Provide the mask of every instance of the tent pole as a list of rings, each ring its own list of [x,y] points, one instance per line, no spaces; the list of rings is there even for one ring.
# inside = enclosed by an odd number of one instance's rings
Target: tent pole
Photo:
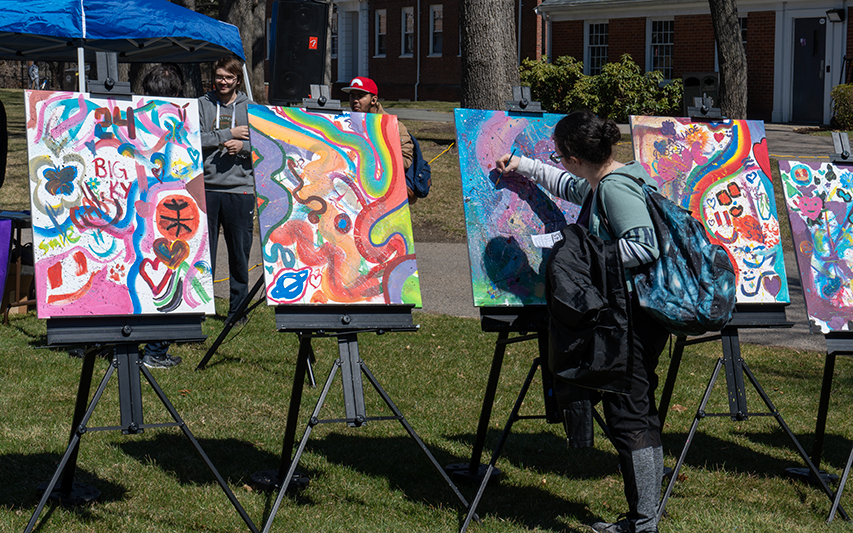
[[[78,75],[79,93],[86,93],[85,72],[85,65],[84,50],[82,46],[78,47],[77,51],[78,61],[77,59],[78,67]]]
[[[252,93],[250,81],[247,68],[245,62],[244,62],[242,66],[244,77],[244,84],[248,98],[251,100],[254,100]]]

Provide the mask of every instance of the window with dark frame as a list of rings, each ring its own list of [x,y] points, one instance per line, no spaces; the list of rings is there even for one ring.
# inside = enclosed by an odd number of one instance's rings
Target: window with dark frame
[[[332,5],[332,15],[330,29],[330,34],[331,48],[330,53],[332,58],[337,58],[338,50],[338,14],[337,5]]]
[[[587,43],[588,51],[588,75],[594,75],[600,74],[604,65],[608,60],[608,41],[609,25],[606,21],[602,23],[590,23],[588,26],[588,39]]]
[[[441,55],[443,46],[443,5],[432,5],[430,8],[430,55]]]
[[[403,30],[402,35],[402,47],[401,54],[405,56],[411,56],[414,52],[414,31],[415,25],[413,7],[404,7],[402,10],[402,26]]]
[[[653,20],[652,25],[650,39],[651,71],[661,71],[666,79],[672,79],[673,73],[674,28],[674,20]]]
[[[382,9],[380,10],[376,10],[375,15],[376,32],[375,51],[375,56],[386,56],[386,45],[387,21],[386,10]]]

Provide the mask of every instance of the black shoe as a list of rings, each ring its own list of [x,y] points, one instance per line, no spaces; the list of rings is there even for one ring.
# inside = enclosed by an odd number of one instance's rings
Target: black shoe
[[[178,365],[182,361],[181,357],[173,356],[166,354],[157,356],[147,355],[143,355],[142,361],[145,366],[149,368],[170,368]]]

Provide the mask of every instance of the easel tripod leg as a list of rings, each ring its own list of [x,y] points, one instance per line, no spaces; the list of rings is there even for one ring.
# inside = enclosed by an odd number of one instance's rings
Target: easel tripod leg
[[[465,533],[470,523],[472,517],[476,517],[476,509],[488,483],[492,470],[493,470],[511,431],[513,423],[517,420],[518,414],[537,370],[540,364],[540,358],[535,358],[523,385],[520,391],[498,443],[493,453],[485,475],[482,480],[474,499],[468,510],[468,514],[459,533]]]
[[[342,365],[342,361],[338,358],[333,365],[323,389],[309,421],[301,441],[290,463],[289,469],[282,479],[278,495],[268,517],[263,529],[263,533],[268,533],[270,529],[290,483],[313,428],[316,424],[321,410],[338,369]],[[302,379],[297,375],[296,379]]]
[[[833,521],[835,514],[840,504],[840,500],[853,463],[853,449],[851,449],[843,474],[839,482],[838,488],[833,499],[833,503],[831,507],[829,515],[827,519],[827,524]]]
[[[28,524],[25,529],[25,533],[31,532],[38,518],[51,495],[60,477],[64,471],[72,466],[77,467],[70,462],[72,457],[76,458],[76,454],[80,439],[82,435],[86,430],[86,425],[99,401],[116,367],[112,363],[108,368],[93,398],[86,411],[80,420],[78,425],[73,430],[72,436],[64,454],[53,477],[46,487],[41,499]],[[95,353],[87,355],[94,361]],[[81,376],[81,384],[82,386],[83,376]],[[87,367],[84,364],[84,371]],[[71,473],[70,469],[66,474]]]
[[[813,477],[820,485],[825,494],[834,502],[836,498],[834,494],[796,437],[787,425],[781,415],[775,407],[769,397],[754,376],[744,361],[742,367],[748,378],[755,388],[768,408],[791,440],[800,455],[806,463]],[[850,519],[842,507],[838,506],[838,510],[845,521]]]
[[[699,406],[688,434],[688,437],[668,484],[664,494],[659,505],[657,515],[657,520],[659,523],[665,512],[666,505],[678,478],[678,474],[685,459],[698,427],[699,422],[704,416],[705,410],[716,381],[723,366],[723,358],[718,359],[709,382]]]
[[[258,530],[252,521],[209,458],[185,423],[174,408],[148,369],[139,361],[139,369],[141,370],[154,391],[162,403],[201,457],[238,513],[253,533],[258,533]]]
[[[416,442],[428,459],[457,497],[464,507],[468,507],[467,501],[435,458],[391,399],[381,386],[378,381],[363,361],[361,363],[361,369],[379,395],[398,419],[407,432]]]
[[[675,382],[682,358],[686,339],[685,337],[677,337],[674,348],[660,400],[658,409],[659,409],[658,415],[660,423],[660,427],[663,429],[668,412],[671,399],[674,389]]]
[[[496,343],[483,401],[471,457],[468,465],[460,464],[451,464],[446,466],[445,469],[457,478],[477,479],[481,472],[481,461],[494,401],[503,363],[509,333],[505,331],[500,331]]]
[[[238,320],[244,316],[249,303],[258,291],[263,287],[265,277],[261,276],[253,287],[246,295],[239,305],[233,316],[225,324],[222,331],[216,339],[204,357],[195,369],[200,370],[205,368],[207,364]]]

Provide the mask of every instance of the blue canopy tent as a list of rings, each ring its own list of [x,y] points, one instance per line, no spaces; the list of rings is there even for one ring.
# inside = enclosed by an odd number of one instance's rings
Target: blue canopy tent
[[[245,61],[240,34],[236,27],[163,0],[0,0],[0,58],[23,61],[61,61],[82,63],[95,61],[95,52],[116,52],[118,62],[210,62],[232,52]],[[84,77],[80,76],[80,91],[85,92]],[[248,78],[244,65],[244,76]]]

